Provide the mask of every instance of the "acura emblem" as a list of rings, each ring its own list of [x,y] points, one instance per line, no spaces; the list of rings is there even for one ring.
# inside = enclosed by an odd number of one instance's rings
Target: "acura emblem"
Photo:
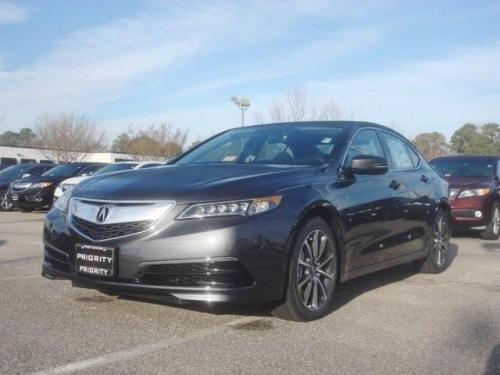
[[[108,216],[110,211],[110,207],[108,206],[102,206],[100,207],[99,208],[97,212],[96,219],[96,221],[99,223],[104,223]]]

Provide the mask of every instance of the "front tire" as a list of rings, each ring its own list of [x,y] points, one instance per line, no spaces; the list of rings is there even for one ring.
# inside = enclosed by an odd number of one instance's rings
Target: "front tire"
[[[428,239],[428,250],[427,257],[423,260],[417,262],[416,264],[419,272],[434,274],[443,272],[449,264],[449,252],[450,236],[451,236],[449,215],[445,211],[440,209],[435,216],[431,232]]]
[[[480,233],[481,238],[485,240],[498,240],[500,233],[500,209],[498,203],[494,203],[490,222],[486,229]]]
[[[1,193],[0,191],[0,210],[5,211],[10,211],[12,208],[12,203],[10,200],[6,191],[2,191]]]
[[[298,321],[309,321],[321,318],[330,312],[333,303],[334,291],[337,283],[338,261],[337,247],[334,236],[326,222],[320,218],[311,218],[303,225],[294,241],[291,251],[291,257],[288,276],[285,301],[272,312],[282,319]]]

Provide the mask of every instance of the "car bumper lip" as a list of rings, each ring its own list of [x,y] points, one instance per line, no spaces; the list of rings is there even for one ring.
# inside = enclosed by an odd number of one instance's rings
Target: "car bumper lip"
[[[249,302],[260,299],[255,297],[254,285],[246,287],[226,288],[178,287],[155,285],[149,285],[131,282],[127,282],[112,280],[95,279],[74,274],[69,274],[55,269],[45,262],[42,267],[42,276],[51,280],[57,279],[62,280],[70,280],[75,287],[88,288],[113,293],[133,296],[150,297],[153,299],[159,299],[170,300],[173,298],[179,300],[176,302],[188,301],[211,302],[226,302],[230,303]]]

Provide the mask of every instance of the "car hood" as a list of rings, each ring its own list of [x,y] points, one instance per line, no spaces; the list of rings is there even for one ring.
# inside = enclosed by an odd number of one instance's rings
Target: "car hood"
[[[0,177],[0,188],[4,188],[8,187],[8,186],[14,179],[15,178],[9,177]]]
[[[477,188],[486,187],[490,186],[492,182],[492,178],[484,177],[444,177],[446,181],[448,181],[450,189],[458,189]]]
[[[163,167],[128,171],[115,174],[92,177],[84,181],[75,188],[73,196],[104,200],[175,200],[180,203],[188,203],[204,201],[242,199],[268,195],[290,186],[306,183],[314,173],[319,172],[319,167],[293,166],[224,165],[174,165]]]

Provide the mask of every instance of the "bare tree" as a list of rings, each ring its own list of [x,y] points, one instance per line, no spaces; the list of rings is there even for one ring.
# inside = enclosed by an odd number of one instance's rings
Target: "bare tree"
[[[113,150],[133,155],[136,160],[164,160],[174,157],[182,152],[187,138],[187,133],[173,127],[166,122],[157,126],[152,125],[145,129],[141,129],[135,126],[131,126],[127,132],[118,136],[113,143]]]
[[[449,153],[450,148],[446,142],[446,139],[444,135],[438,132],[433,132],[431,133],[422,133],[416,136],[413,143],[423,154],[427,160],[431,160],[437,157],[444,156]]]
[[[42,154],[47,158],[59,162],[72,162],[83,161],[88,156],[84,153],[89,153],[103,151],[105,147],[105,134],[104,130],[100,129],[96,123],[85,116],[71,113],[61,113],[56,115],[45,115],[38,118],[35,127],[35,133],[37,134],[36,143],[37,146],[43,148]]]
[[[269,117],[272,122],[302,121],[327,120],[338,120],[343,117],[343,112],[337,103],[332,100],[327,100],[319,101],[314,98],[309,98],[307,91],[299,86],[287,91],[282,99],[277,101],[273,101],[269,108]],[[264,123],[265,119],[261,112],[257,112],[254,117],[256,123]]]

